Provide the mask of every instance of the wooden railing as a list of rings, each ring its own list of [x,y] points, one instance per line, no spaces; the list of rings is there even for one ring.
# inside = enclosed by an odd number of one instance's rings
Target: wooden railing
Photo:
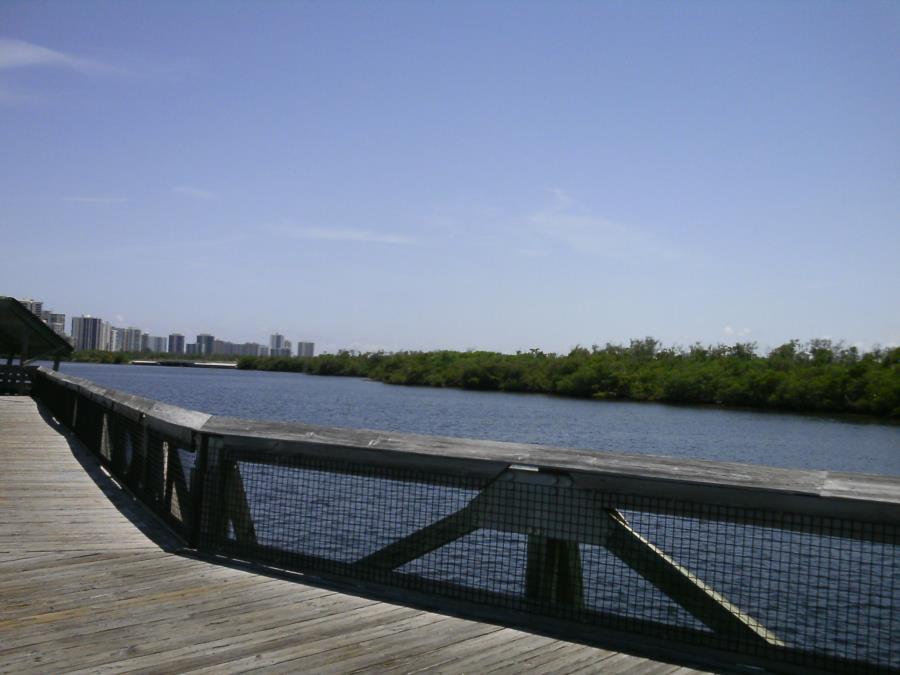
[[[474,615],[642,654],[734,667],[747,665],[785,672],[896,672],[900,665],[900,478],[592,452],[530,445],[222,418],[137,397],[42,369],[34,379],[33,394],[109,468],[110,472],[160,517],[195,551],[352,583],[392,598]]]
[[[0,364],[0,394],[26,394],[30,392],[32,380],[37,368],[32,366],[6,365]]]

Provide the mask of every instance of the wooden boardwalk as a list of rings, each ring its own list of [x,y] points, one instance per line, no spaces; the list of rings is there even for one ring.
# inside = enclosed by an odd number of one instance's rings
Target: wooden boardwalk
[[[178,544],[104,474],[92,457],[58,429],[31,398],[0,396],[0,672],[199,672],[220,673],[262,670],[269,672],[516,672],[689,673],[690,669],[474,621],[460,619],[336,591],[324,585],[309,585],[200,561],[175,553]]]

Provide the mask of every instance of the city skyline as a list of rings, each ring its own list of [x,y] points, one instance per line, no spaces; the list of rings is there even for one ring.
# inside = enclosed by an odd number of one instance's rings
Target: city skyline
[[[277,333],[270,335],[268,346],[254,341],[234,342],[206,333],[196,333],[195,343],[187,343],[184,333],[171,332],[167,335],[153,335],[137,326],[116,326],[102,317],[85,314],[70,316],[70,331],[65,331],[65,314],[52,312],[43,309],[43,301],[29,297],[18,299],[23,306],[48,324],[59,334],[70,340],[76,350],[95,350],[117,352],[139,352],[241,356],[292,356],[292,341]],[[296,356],[314,356],[314,341],[297,341],[298,350]]]
[[[293,342],[280,333],[269,334],[267,344],[254,341],[235,342],[207,333],[195,333],[195,340],[192,344],[186,341],[190,334],[173,332],[163,336],[154,336],[136,326],[117,327],[101,318],[83,314],[71,317],[72,330],[68,333],[54,328],[56,332],[70,340],[76,348],[94,349],[94,347],[80,347],[76,335],[75,322],[87,320],[98,322],[90,331],[99,334],[102,330],[104,336],[99,341],[105,341],[106,346],[98,349],[102,351],[123,351],[192,354],[206,355],[213,354],[232,356],[314,356],[316,342],[297,339],[295,354]],[[892,348],[898,345],[875,343],[868,345],[826,338],[799,339],[800,344],[822,340],[838,348],[843,345],[855,347],[863,352],[879,348]],[[31,298],[20,298],[19,302],[50,325],[49,317],[63,317],[67,315],[43,310],[44,301]],[[761,345],[753,340],[746,340],[744,335],[738,334],[731,340],[722,340],[715,344],[724,345],[733,344],[755,345],[757,354],[764,355],[771,351],[775,346]],[[342,347],[335,349],[321,349],[320,353],[333,353],[349,349],[353,351],[367,351],[353,348]],[[662,348],[685,348],[693,345],[669,344],[660,342]],[[122,345],[133,346],[136,340],[140,340],[141,347],[130,349]],[[163,349],[151,349],[149,345],[160,345],[163,340]],[[374,348],[372,351],[393,351]],[[127,334],[116,337],[115,332]],[[424,350],[395,350],[400,351],[428,351]],[[575,345],[582,348],[588,345]],[[593,346],[602,346],[600,342]]]
[[[43,297],[59,309],[83,311],[162,336],[174,330],[244,337],[264,344],[273,333],[313,340],[323,350],[481,349],[567,351],[573,347],[652,336],[671,346],[754,340],[764,350],[796,339],[830,338],[865,347],[900,344],[900,227],[900,105],[897,3],[541,3],[285,3],[261,7],[242,4],[106,3],[4,3],[0,8],[0,142],[9,161],[0,163],[0,227],[9,255],[0,269],[0,288],[11,295]]]

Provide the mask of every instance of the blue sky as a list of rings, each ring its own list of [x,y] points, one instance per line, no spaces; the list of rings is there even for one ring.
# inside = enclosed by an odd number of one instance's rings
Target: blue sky
[[[86,313],[158,334],[211,332],[225,339],[265,341],[272,331],[317,342],[319,348],[566,349],[651,335],[669,344],[752,340],[767,348],[793,338],[831,337],[866,346],[900,341],[900,4],[867,2],[638,3],[499,2],[351,3],[4,2],[0,7],[0,294],[35,297],[68,315]]]

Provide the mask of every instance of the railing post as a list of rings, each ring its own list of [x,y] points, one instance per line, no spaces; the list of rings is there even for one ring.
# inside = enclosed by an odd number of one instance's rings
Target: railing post
[[[235,544],[256,544],[256,536],[247,498],[237,461],[225,447],[220,437],[210,437],[207,446],[207,461],[205,471],[206,476],[201,516],[201,521],[207,525],[201,532],[214,547],[221,550],[229,546],[229,524],[233,528]]]
[[[148,468],[149,462],[149,426],[146,414],[141,414],[141,438],[140,443],[141,465],[140,480],[139,484],[142,491],[145,491],[145,501],[148,496],[146,493],[147,487]]]
[[[578,543],[536,535],[529,535],[527,545],[526,596],[529,601],[539,605],[575,609],[583,608],[583,584],[580,553]]]
[[[202,528],[204,505],[204,490],[207,471],[209,436],[200,432],[197,447],[197,458],[195,468],[191,478],[191,484],[190,488],[192,500],[191,507],[192,520],[189,538],[189,546],[198,551]]]
[[[204,434],[202,483],[198,516],[197,537],[196,547],[218,549],[222,547],[227,535],[227,516],[224,512],[225,504],[224,492],[225,476],[223,472],[223,446],[221,438]]]

